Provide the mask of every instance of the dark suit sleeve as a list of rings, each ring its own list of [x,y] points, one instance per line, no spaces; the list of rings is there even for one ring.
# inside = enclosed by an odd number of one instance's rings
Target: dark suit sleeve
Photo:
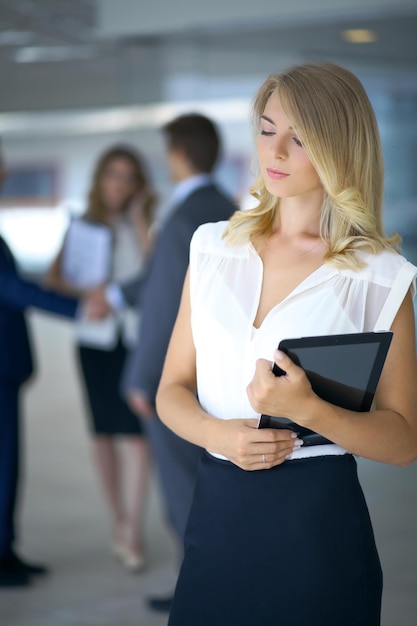
[[[192,235],[195,229],[195,225],[185,220],[174,220],[164,231],[157,242],[152,262],[143,292],[142,324],[140,330],[140,336],[137,348],[133,349],[128,358],[122,379],[122,393],[126,394],[128,390],[137,389],[144,392],[152,404],[154,404],[157,390],[172,330],[176,319],[189,260],[189,246]]]
[[[146,279],[145,274],[140,274],[129,282],[119,285],[119,287],[127,304],[133,307],[139,307],[141,303],[143,290]]]
[[[211,221],[228,220],[235,210],[233,203],[212,184],[194,191],[173,215],[159,235],[141,296],[142,305],[141,312],[141,324],[138,343],[129,355],[122,377],[122,393],[135,389],[144,392],[150,401],[154,404],[168,346],[180,303],[183,285],[189,261],[189,248],[192,235],[200,224]]]
[[[56,294],[56,293],[46,290],[32,282],[23,279],[11,268],[0,269],[0,302],[4,306],[17,311],[22,311],[29,307],[35,307],[50,312],[69,317],[74,317],[77,309],[78,301],[72,298]]]

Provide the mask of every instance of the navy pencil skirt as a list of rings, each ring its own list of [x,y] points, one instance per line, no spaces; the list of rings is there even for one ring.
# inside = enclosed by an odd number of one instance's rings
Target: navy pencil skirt
[[[200,462],[193,502],[186,531],[184,558],[178,580],[168,626],[313,626],[379,626],[382,588],[382,574],[367,506],[358,480],[356,462],[352,455],[318,457],[289,461],[270,470],[244,471],[227,461],[219,460],[204,452]]]

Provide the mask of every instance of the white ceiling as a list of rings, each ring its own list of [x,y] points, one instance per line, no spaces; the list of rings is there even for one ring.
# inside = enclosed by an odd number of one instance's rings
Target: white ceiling
[[[368,72],[377,78],[387,76],[400,82],[403,88],[417,89],[417,1],[392,0],[293,0],[289,3],[282,0],[213,0],[203,3],[191,0],[28,0],[0,0],[0,68],[2,79],[0,98],[0,112],[12,112],[102,108],[154,103],[174,98],[243,96],[251,90],[252,80],[294,60],[327,59]],[[355,45],[347,43],[341,36],[342,29],[359,27],[374,29],[377,39],[376,43]]]
[[[211,0],[207,2],[192,0],[177,0],[173,3],[166,0],[154,0],[150,2],[134,0],[99,0],[97,4],[97,19],[101,33],[105,36],[119,35],[124,36],[173,34],[194,31],[202,32],[219,28],[223,31],[258,26],[280,26],[332,19],[385,16],[389,16],[416,11],[416,3],[412,0],[295,0],[289,2],[285,0],[238,0],[226,2],[222,0]]]

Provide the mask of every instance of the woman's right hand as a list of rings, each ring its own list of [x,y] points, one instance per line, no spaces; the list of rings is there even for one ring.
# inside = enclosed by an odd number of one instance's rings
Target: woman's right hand
[[[303,443],[293,431],[281,429],[257,429],[258,419],[241,419],[219,420],[218,426],[220,430],[220,444],[210,451],[220,453],[243,470],[264,470],[282,464],[292,452],[299,449]]]

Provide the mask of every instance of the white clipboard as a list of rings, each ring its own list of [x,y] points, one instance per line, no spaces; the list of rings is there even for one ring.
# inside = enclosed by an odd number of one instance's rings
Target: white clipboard
[[[80,289],[90,289],[102,284],[109,278],[111,259],[112,235],[110,228],[105,225],[91,223],[77,218],[71,222],[67,232],[63,248],[62,265],[62,273],[65,280]]]

